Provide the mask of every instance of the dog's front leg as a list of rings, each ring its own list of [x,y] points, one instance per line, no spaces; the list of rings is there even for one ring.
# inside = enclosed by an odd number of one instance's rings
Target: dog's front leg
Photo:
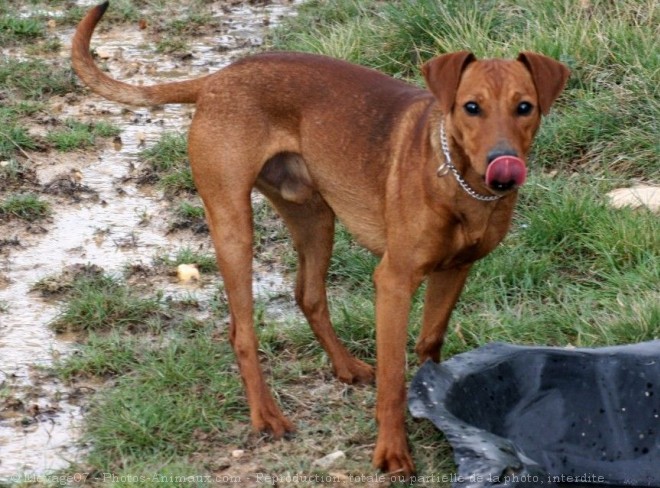
[[[376,417],[378,425],[378,435],[373,460],[374,466],[390,474],[408,476],[414,473],[414,466],[408,447],[405,428],[406,391],[405,384],[407,330],[408,318],[412,295],[419,285],[424,275],[406,259],[392,258],[386,253],[376,271],[374,277],[376,288],[376,335],[377,357],[377,396]]]
[[[434,271],[428,275],[424,307],[423,324],[416,346],[416,351],[420,364],[429,359],[439,363],[441,350],[448,323],[452,312],[464,286],[471,264],[467,264],[456,268]]]

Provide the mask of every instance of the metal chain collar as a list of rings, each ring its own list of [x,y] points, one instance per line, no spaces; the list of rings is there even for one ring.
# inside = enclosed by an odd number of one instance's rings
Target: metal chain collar
[[[478,193],[471,187],[467,183],[454,165],[451,160],[450,152],[443,121],[440,126],[440,140],[441,146],[444,156],[444,162],[438,167],[437,174],[438,177],[445,177],[450,170],[463,190],[476,200],[490,202],[502,198],[502,195],[483,195]]]

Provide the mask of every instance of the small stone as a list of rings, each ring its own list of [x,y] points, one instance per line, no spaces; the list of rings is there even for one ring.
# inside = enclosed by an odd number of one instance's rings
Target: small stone
[[[70,171],[70,176],[73,182],[79,183],[83,180],[83,176],[82,172],[78,169],[73,167]]]
[[[96,47],[96,52],[97,56],[101,59],[108,59],[112,58],[113,54],[113,53],[110,49],[102,47],[98,47],[97,49]]]
[[[336,451],[329,454],[313,462],[314,465],[323,468],[327,468],[331,466],[341,459],[345,459],[347,457],[343,451]]]
[[[181,283],[188,283],[191,281],[200,281],[200,274],[196,264],[180,264],[177,268],[177,274],[178,278]]]
[[[245,451],[240,449],[236,449],[232,451],[231,456],[234,458],[239,458],[243,456],[245,452]]]
[[[634,208],[645,207],[654,212],[660,213],[660,186],[638,185],[630,188],[622,188],[611,191],[607,195],[610,201],[611,206],[615,208],[631,207]]]

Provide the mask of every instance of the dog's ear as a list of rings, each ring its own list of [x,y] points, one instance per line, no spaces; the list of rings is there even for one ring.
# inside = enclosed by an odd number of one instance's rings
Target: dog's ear
[[[462,73],[468,64],[476,60],[475,56],[471,53],[466,51],[461,51],[435,57],[422,65],[422,70],[427,86],[439,102],[442,111],[446,114],[450,112],[454,104],[456,93]]]
[[[552,104],[562,91],[569,76],[570,72],[567,67],[551,58],[542,55],[529,52],[521,52],[518,57],[517,60],[523,63],[530,72],[537,90],[539,107],[543,115],[547,115]]]

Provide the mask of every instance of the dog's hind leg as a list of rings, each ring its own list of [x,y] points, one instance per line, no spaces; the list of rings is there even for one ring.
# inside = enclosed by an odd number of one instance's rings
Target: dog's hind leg
[[[341,381],[347,383],[368,383],[374,381],[374,371],[372,367],[351,355],[338,338],[331,324],[326,293],[325,281],[332,252],[334,233],[334,213],[318,193],[314,193],[308,200],[301,204],[287,201],[278,193],[263,187],[264,192],[285,222],[292,235],[295,247],[298,254],[298,266],[295,296],[297,302],[307,319],[312,330],[331,360],[335,376]]]
[[[223,277],[230,310],[230,341],[234,350],[250,408],[251,421],[255,430],[269,431],[276,439],[295,429],[292,423],[284,416],[273,398],[264,377],[258,356],[258,339],[254,328],[252,284],[252,216],[249,193],[242,198],[233,196],[231,207],[216,204],[206,205],[207,217],[215,246],[218,264]]]
[[[220,271],[223,278],[230,309],[230,326],[229,335],[244,385],[250,409],[251,422],[255,430],[268,431],[277,439],[286,433],[294,430],[293,424],[284,416],[273,397],[263,375],[258,355],[258,339],[254,328],[252,279],[253,233],[251,190],[258,173],[260,155],[257,148],[240,145],[221,145],[222,137],[213,137],[206,131],[196,130],[194,121],[189,138],[189,153],[196,186],[203,201]],[[226,140],[232,141],[228,135]]]

